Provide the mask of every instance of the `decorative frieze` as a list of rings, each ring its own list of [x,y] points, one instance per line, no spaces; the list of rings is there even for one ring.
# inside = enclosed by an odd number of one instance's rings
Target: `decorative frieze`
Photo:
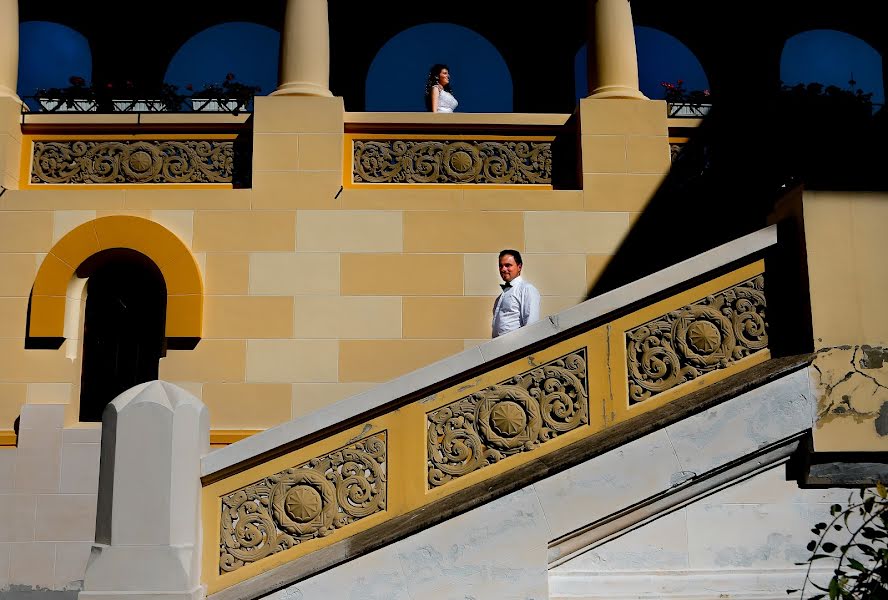
[[[30,184],[127,184],[152,183],[156,184],[231,183],[234,164],[234,140],[153,140],[125,141],[71,140],[67,141],[34,141]]]
[[[353,147],[353,181],[357,183],[402,184],[552,184],[552,150],[550,141],[501,140],[497,141],[404,140],[388,139],[384,140],[355,140]]]
[[[762,274],[689,305],[652,320],[626,333],[627,347],[629,400],[630,405],[644,401],[659,393],[718,369],[727,367],[738,360],[766,348],[768,344],[764,279]]]
[[[548,441],[588,423],[588,393],[586,348],[582,348],[569,354],[448,404],[427,414],[428,486],[433,488],[516,454],[531,451]]]
[[[386,508],[386,474],[387,444],[386,433],[382,432],[300,465],[277,473],[222,497],[220,553],[220,573],[234,571],[243,566],[312,539],[325,537],[334,531]]]

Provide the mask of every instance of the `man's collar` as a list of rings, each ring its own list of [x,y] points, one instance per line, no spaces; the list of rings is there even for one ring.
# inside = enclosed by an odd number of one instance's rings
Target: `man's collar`
[[[517,284],[522,281],[520,275],[511,280],[510,282],[505,282],[499,285],[503,291],[515,286]]]

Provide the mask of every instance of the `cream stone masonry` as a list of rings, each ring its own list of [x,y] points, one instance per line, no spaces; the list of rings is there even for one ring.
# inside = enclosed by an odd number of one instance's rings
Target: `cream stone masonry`
[[[340,293],[340,255],[336,253],[300,253],[253,253],[249,255],[249,293],[255,295],[334,295]]]
[[[630,228],[630,215],[625,212],[529,212],[524,215],[525,243],[523,250],[529,253],[554,253],[613,254]]]
[[[297,215],[297,251],[339,252],[401,252],[404,248],[403,239],[403,213],[399,211],[356,211],[298,210]]]
[[[346,419],[363,413],[423,388],[433,382],[455,376],[488,361],[550,337],[594,318],[762,250],[776,244],[776,226],[771,226],[706,252],[562,312],[551,319],[546,319],[402,376],[387,383],[280,425],[213,452],[202,459],[202,475],[211,474]],[[304,377],[315,377],[315,383],[338,381],[338,349],[334,341],[271,341],[256,340],[249,342],[248,381],[289,382],[305,382]],[[422,323],[423,310],[421,304],[416,311],[415,325],[405,316],[404,335],[409,337],[408,327],[415,327],[419,333],[431,326]],[[434,298],[413,297],[404,299],[406,316],[408,303],[439,300]],[[476,301],[482,302],[488,316],[492,299],[480,298]],[[296,356],[306,357],[311,360],[296,361]],[[463,341],[474,336],[462,335],[458,338]],[[487,337],[485,333],[474,337]]]
[[[402,337],[402,299],[397,297],[349,296],[299,296],[295,298],[294,336],[298,338],[352,339],[397,338]]]

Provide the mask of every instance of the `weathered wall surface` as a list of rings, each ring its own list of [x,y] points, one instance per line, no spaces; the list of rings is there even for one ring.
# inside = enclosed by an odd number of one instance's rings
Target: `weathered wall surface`
[[[814,437],[814,449],[819,452],[842,451],[888,451],[888,376],[885,371],[885,360],[888,356],[888,319],[883,307],[888,288],[888,273],[884,266],[884,225],[888,220],[888,195],[881,193],[830,192],[805,190],[800,196],[787,199],[778,211],[792,211],[803,234],[810,299],[814,349],[817,353],[811,369],[812,380],[819,393],[819,417]]]

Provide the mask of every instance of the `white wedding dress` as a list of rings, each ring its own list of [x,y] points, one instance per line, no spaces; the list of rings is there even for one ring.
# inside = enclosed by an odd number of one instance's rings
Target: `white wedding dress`
[[[453,113],[458,106],[458,102],[453,94],[444,90],[444,89],[439,86],[439,90],[437,110],[438,113]]]

